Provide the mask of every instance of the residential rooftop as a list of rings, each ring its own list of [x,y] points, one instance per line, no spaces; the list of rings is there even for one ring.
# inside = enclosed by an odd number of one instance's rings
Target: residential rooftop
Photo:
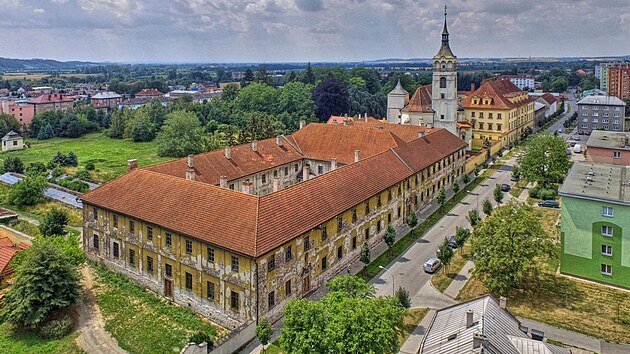
[[[587,96],[580,100],[577,104],[579,105],[583,104],[592,105],[600,105],[623,106],[627,105],[620,99],[614,96],[591,95],[593,96]]]
[[[591,134],[586,143],[587,148],[595,147],[596,148],[618,149],[621,150],[630,150],[630,133],[626,132],[620,132],[606,131],[594,130]]]
[[[629,182],[630,174],[627,166],[593,163],[587,162],[583,163],[579,162],[574,164],[559,191],[559,195],[563,196],[602,201],[619,204],[630,205],[630,196],[626,191],[626,186]]]

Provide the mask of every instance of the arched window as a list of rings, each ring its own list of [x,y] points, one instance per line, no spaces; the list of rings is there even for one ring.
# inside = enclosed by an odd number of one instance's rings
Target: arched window
[[[441,77],[440,80],[440,88],[446,88],[446,79],[445,77]]]

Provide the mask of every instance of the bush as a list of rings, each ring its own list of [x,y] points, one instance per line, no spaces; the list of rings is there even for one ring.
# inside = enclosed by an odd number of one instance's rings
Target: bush
[[[411,307],[411,300],[409,295],[409,291],[405,288],[399,287],[400,288],[396,291],[395,295],[398,300],[400,304],[403,308],[408,309]]]
[[[83,193],[88,192],[89,188],[88,184],[80,180],[77,180],[73,177],[67,177],[57,181],[56,183],[61,186],[78,192]]]
[[[68,216],[65,210],[59,208],[53,207],[47,215],[43,219],[39,226],[40,231],[43,236],[64,235],[65,231],[64,229],[68,222]]]
[[[556,191],[552,189],[546,189],[542,188],[544,189],[540,189],[538,194],[540,199],[546,200],[549,199],[554,199],[556,196]]]
[[[28,177],[18,182],[11,187],[7,198],[7,202],[12,205],[20,206],[29,205],[35,205],[44,198],[44,191],[48,185],[44,177],[39,176],[35,177]]]
[[[539,193],[540,189],[536,187],[529,189],[528,195],[529,193],[529,197],[534,198],[539,198]]]
[[[13,172],[22,174],[24,171],[24,166],[20,158],[18,157],[9,156],[4,160],[3,167],[3,171],[4,173],[9,172]]]
[[[208,347],[211,347],[213,344],[213,337],[209,334],[205,332],[201,331],[198,331],[192,335],[189,339],[189,342],[192,342],[198,344],[204,343],[204,342],[208,344]]]
[[[91,171],[95,170],[95,166],[93,162],[87,162],[85,166],[85,170],[90,171]]]
[[[39,328],[38,332],[41,337],[45,339],[59,339],[69,334],[74,326],[74,321],[70,316],[66,315],[60,319],[55,319],[51,320],[44,324]]]
[[[90,174],[86,168],[75,173],[74,177],[81,179],[90,179]]]
[[[462,180],[464,184],[468,184],[470,182],[470,178],[468,174],[466,174],[468,173],[464,174]]]
[[[43,163],[39,162],[33,162],[28,165],[25,170],[25,174],[28,176],[40,176],[38,175],[46,176],[47,174],[47,169],[45,165]]]
[[[418,222],[417,215],[413,211],[408,215],[407,219],[407,223],[410,227],[414,227],[416,226]]]

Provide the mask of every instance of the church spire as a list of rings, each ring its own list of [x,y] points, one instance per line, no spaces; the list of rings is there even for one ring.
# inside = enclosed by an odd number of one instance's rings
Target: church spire
[[[455,57],[450,48],[449,41],[449,35],[447,27],[447,6],[445,6],[444,9],[444,25],[442,33],[442,40],[441,47],[439,51],[436,56],[451,57]]]
[[[447,7],[445,4],[444,11],[444,24],[442,34],[442,42],[447,42],[448,44],[449,39],[449,35],[447,27]]]

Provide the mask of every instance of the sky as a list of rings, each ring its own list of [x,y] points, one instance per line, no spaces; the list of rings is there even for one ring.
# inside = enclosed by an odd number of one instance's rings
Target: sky
[[[630,0],[143,0],[0,0],[0,57],[127,62],[321,62],[339,62],[394,58],[430,58],[439,48],[443,19],[444,4],[448,5],[448,27],[451,34],[451,48],[458,57],[603,56],[630,55]]]

